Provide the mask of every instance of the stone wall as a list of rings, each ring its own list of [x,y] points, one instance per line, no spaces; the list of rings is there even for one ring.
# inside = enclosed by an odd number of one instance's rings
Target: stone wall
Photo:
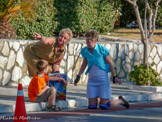
[[[28,85],[31,79],[28,75],[26,63],[23,57],[23,52],[26,46],[30,43],[32,43],[36,41],[26,40],[13,40],[1,39],[0,42],[0,86],[4,86],[8,84],[11,85],[17,84],[19,82],[23,83],[23,85]],[[143,60],[143,45],[140,41],[136,40],[124,40],[116,38],[106,39],[108,38],[104,36],[100,36],[100,40],[99,43],[105,46],[110,50],[110,54],[112,58],[117,75],[121,78],[123,82],[125,82],[129,81],[129,78],[128,73],[132,70],[134,65],[141,64]],[[82,62],[82,58],[80,54],[81,48],[85,47],[86,45],[84,40],[80,39],[73,39],[66,45],[67,51],[61,64],[60,72],[63,73],[67,73],[68,77],[68,83],[72,83],[76,76],[78,72]],[[162,44],[159,44],[151,43],[149,48],[150,52],[149,59],[149,63],[155,62],[154,70],[155,69],[161,75],[160,77],[162,78]],[[80,82],[83,83],[87,82],[87,76],[83,75],[82,76]]]

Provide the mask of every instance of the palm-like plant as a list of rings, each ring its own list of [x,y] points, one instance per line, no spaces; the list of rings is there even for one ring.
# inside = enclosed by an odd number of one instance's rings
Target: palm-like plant
[[[17,14],[21,11],[23,14],[23,16],[29,20],[31,20],[35,14],[34,8],[35,8],[37,4],[37,0],[0,0],[0,39],[4,38],[11,39],[15,39],[16,37],[16,32],[10,23],[11,19]]]

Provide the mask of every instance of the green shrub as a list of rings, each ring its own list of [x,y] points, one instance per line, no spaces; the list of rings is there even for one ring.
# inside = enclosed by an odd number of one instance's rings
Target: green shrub
[[[54,5],[57,10],[57,13],[54,20],[58,22],[58,26],[56,32],[57,33],[58,33],[60,29],[69,27],[73,31],[74,35],[78,35],[79,33],[83,33],[93,27],[93,23],[94,24],[97,12],[96,13],[95,2],[98,0],[67,0],[54,0]]]
[[[96,29],[98,32],[103,33],[108,31],[112,29],[114,22],[114,21],[119,17],[115,15],[119,15],[118,8],[119,7],[113,8],[112,0],[105,0],[107,1],[101,0],[59,0],[54,0],[54,5],[57,10],[57,13],[55,17],[55,20],[59,23],[56,32],[58,33],[60,29],[67,27],[71,28],[75,36],[80,35],[84,33],[90,29]]]
[[[47,1],[40,2],[36,10],[37,14],[34,21],[30,22],[26,20],[25,19],[21,13],[19,16],[15,17],[12,23],[17,33],[17,38],[20,39],[33,39],[33,33],[36,32],[46,36],[51,36],[55,32],[57,35],[61,29],[64,28],[71,28],[71,29],[76,36],[81,35],[87,31],[91,29],[95,29],[100,33],[104,33],[111,30],[115,21],[119,17],[119,13],[118,8],[120,7],[114,7],[113,2],[114,1],[108,0],[67,0],[45,0]]]
[[[98,32],[102,33],[107,32],[113,29],[115,21],[119,18],[120,14],[119,10],[118,9],[120,8],[114,8],[114,7],[113,3],[109,2],[108,4],[108,1],[100,0],[98,6],[97,13],[96,24],[95,22],[94,27]]]
[[[139,66],[135,65],[134,67],[134,71],[131,71],[129,74],[131,82],[132,81],[137,85],[148,85],[148,81],[150,81],[150,85],[153,86],[162,86],[162,82],[160,82],[160,77],[159,79],[160,74],[155,71],[152,67],[154,64],[153,62],[149,67],[149,70],[147,70],[147,66],[142,64],[138,65]]]
[[[161,22],[162,14],[162,5],[160,6],[159,7],[159,8],[156,21],[156,25],[160,27],[162,27],[162,20]],[[162,3],[162,2],[161,1],[161,3]]]
[[[0,16],[2,11],[3,13],[5,9],[6,10],[8,2],[10,1],[8,0],[0,0]]]
[[[17,38],[20,39],[33,39],[33,33],[36,32],[37,32],[45,36],[52,36],[57,26],[57,24],[54,20],[54,14],[55,10],[53,6],[53,0],[46,0],[42,2],[40,0],[38,3],[38,7],[36,9],[36,13],[37,13],[34,19],[35,20],[30,21],[26,20],[25,19],[22,14],[21,14],[17,16],[12,20],[12,24],[15,29],[17,34]]]

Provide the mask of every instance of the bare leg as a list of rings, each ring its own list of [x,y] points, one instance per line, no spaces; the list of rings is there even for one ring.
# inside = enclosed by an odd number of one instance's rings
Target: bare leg
[[[107,104],[109,102],[111,101],[108,99],[106,99],[100,98],[100,104]]]
[[[101,99],[99,98],[97,98],[97,104],[100,104]]]
[[[56,96],[57,90],[54,86],[54,90],[53,93],[49,96],[48,101],[48,107],[53,106],[51,105],[55,105]]]
[[[110,102],[111,106],[116,106],[120,104],[121,105],[123,105],[124,104],[122,100],[118,99],[119,100],[115,100],[103,99],[101,97],[101,99],[100,103],[103,104],[107,104],[107,102]]]
[[[110,100],[111,106],[116,106],[120,104],[121,105],[123,105],[124,104],[122,100],[118,99],[119,100]]]
[[[95,105],[97,102],[97,98],[89,98],[88,101],[89,105]]]

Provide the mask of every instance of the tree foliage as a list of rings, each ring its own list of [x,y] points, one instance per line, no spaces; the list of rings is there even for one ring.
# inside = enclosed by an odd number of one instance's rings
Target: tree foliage
[[[33,33],[36,32],[40,33],[41,35],[48,36],[52,36],[56,28],[57,24],[54,20],[54,16],[55,10],[53,6],[53,0],[46,0],[42,2],[40,1],[39,0],[38,5],[35,10],[36,10],[36,16],[35,16],[33,21],[29,21],[25,19],[23,14],[21,10],[21,12],[20,15],[17,16],[13,19],[12,23],[17,33],[17,38],[20,39],[33,39]]]
[[[21,11],[19,10],[21,10],[24,17],[29,18],[33,18],[33,17],[35,14],[34,8],[35,8],[37,4],[37,0],[0,0],[0,19],[5,19],[3,20],[9,21],[17,14]]]
[[[55,19],[59,24],[56,32],[59,32],[60,29],[67,27],[71,28],[75,35],[79,35],[83,33],[84,33],[90,29],[96,29],[98,32],[103,33],[109,31],[113,28],[114,21],[120,16],[119,11],[117,11],[119,7],[114,8],[113,1],[109,0],[68,0],[70,1],[64,0],[55,0],[54,3],[55,8],[57,9],[57,13],[55,17]]]
[[[120,2],[122,5],[122,16],[120,18],[121,23],[121,27],[125,27],[126,25],[131,23],[133,22],[137,23],[135,13],[135,12],[131,10],[133,10],[133,6],[129,6],[131,5],[127,2],[122,0]],[[140,14],[143,22],[144,20],[144,12],[145,4],[145,0],[138,0],[137,2],[138,8],[139,6]],[[162,27],[162,20],[161,22],[162,14],[162,3],[160,3],[159,6],[159,10],[157,15],[156,24],[157,27]],[[151,9],[152,7],[154,11],[156,7],[155,4],[157,0],[150,0],[147,2],[149,2]]]

